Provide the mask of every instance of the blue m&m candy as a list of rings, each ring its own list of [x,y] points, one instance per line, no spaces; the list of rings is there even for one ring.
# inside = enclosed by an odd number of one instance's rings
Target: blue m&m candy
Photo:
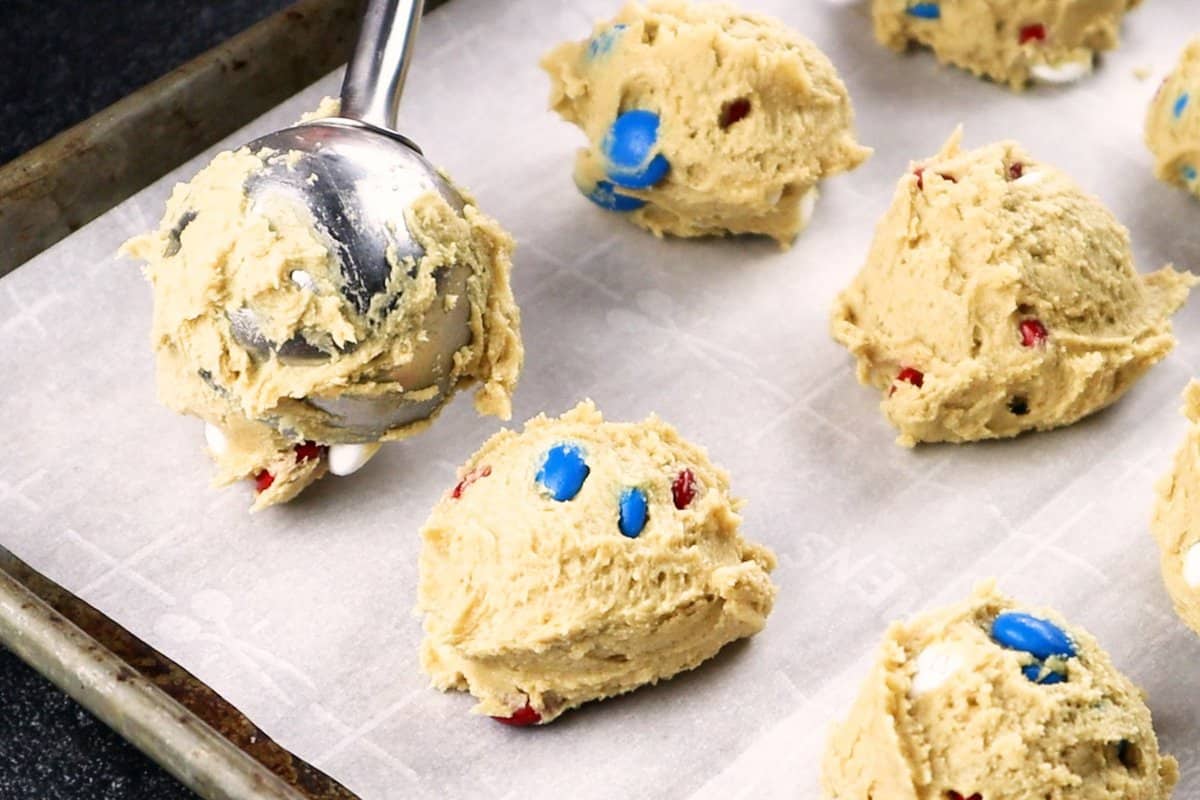
[[[1190,101],[1190,94],[1187,92],[1182,92],[1177,98],[1173,106],[1173,116],[1177,119],[1181,118]]]
[[[605,159],[608,178],[616,185],[634,189],[646,189],[658,184],[666,175],[670,168],[669,161],[656,149],[660,119],[656,113],[646,110],[632,110],[619,115],[612,125],[600,145]]]
[[[648,514],[648,502],[644,491],[639,488],[627,488],[622,491],[619,500],[619,529],[624,536],[635,539],[642,531],[646,525]]]
[[[933,20],[940,19],[940,4],[931,2],[920,2],[912,5],[906,9],[906,13],[911,16],[921,19]]]
[[[991,628],[991,638],[1006,648],[1028,653],[1036,660],[1022,668],[1022,674],[1030,681],[1043,685],[1057,684],[1066,680],[1065,676],[1057,670],[1047,670],[1042,662],[1049,657],[1069,658],[1077,655],[1077,649],[1067,633],[1052,622],[1021,612],[1004,612],[996,617]]]
[[[574,444],[563,443],[553,446],[548,450],[536,475],[535,479],[555,501],[564,502],[571,500],[578,494],[590,472],[581,448]]]
[[[1044,685],[1051,685],[1064,682],[1066,676],[1056,671],[1051,670],[1042,675],[1044,668],[1040,662],[1035,662],[1022,667],[1022,673],[1026,678],[1032,682]]]
[[[1064,631],[1052,622],[1021,612],[1004,612],[997,616],[992,625],[991,636],[994,640],[1007,648],[1029,653],[1040,660],[1053,656],[1072,657],[1078,654],[1075,645]]]
[[[593,37],[589,42],[587,50],[587,58],[592,61],[609,54],[627,26],[623,24],[617,24]]]
[[[626,213],[638,210],[647,204],[645,200],[620,194],[616,192],[612,182],[602,180],[597,182],[590,188],[579,185],[580,191],[592,202],[598,206],[610,211]]]

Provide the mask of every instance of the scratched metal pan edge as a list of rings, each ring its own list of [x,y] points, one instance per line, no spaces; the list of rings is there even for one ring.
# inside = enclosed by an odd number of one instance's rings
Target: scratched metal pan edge
[[[269,800],[358,800],[357,795],[275,743],[224,698],[100,612],[52,582],[0,546],[0,642],[201,797],[211,800],[240,800],[251,797]]]

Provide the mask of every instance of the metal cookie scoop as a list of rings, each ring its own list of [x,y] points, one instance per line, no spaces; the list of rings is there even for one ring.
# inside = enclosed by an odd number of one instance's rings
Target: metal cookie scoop
[[[369,0],[357,44],[349,62],[341,91],[341,116],[303,123],[259,138],[248,145],[250,151],[275,153],[247,182],[246,189],[254,206],[283,202],[307,215],[339,261],[342,295],[362,314],[386,289],[393,263],[410,256],[418,261],[425,253],[404,225],[405,210],[429,190],[436,190],[459,213],[465,201],[422,155],[416,144],[394,131],[399,101],[423,7],[423,0]],[[406,392],[364,398],[347,391],[334,396],[304,398],[308,403],[333,415],[331,425],[344,435],[327,438],[346,443],[375,442],[390,428],[427,418],[446,399],[453,354],[471,341],[468,303],[460,301],[448,308],[445,302],[434,303],[425,319],[427,338],[417,346],[413,360],[393,375]],[[260,320],[253,310],[245,307],[227,312],[237,341],[253,353],[295,364],[326,360],[338,351],[316,331],[278,343],[264,337]],[[435,274],[437,294],[464,296],[469,268],[455,264]],[[297,269],[290,278],[303,288],[316,289],[311,275]],[[422,393],[420,401],[409,401],[408,394],[436,386],[436,393]],[[405,298],[385,297],[384,308],[396,308]]]

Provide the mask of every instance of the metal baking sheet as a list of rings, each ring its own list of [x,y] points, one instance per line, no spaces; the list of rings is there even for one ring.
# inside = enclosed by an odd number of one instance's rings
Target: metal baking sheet
[[[0,408],[6,453],[0,461],[0,542],[169,656],[228,698],[277,741],[365,797],[816,797],[817,766],[829,723],[846,710],[888,620],[961,597],[983,576],[1028,602],[1053,605],[1100,637],[1121,668],[1146,689],[1164,747],[1182,760],[1181,798],[1200,794],[1199,640],[1176,620],[1158,579],[1156,550],[1147,530],[1154,484],[1184,433],[1178,397],[1200,358],[1200,311],[1193,304],[1176,318],[1180,347],[1114,408],[1066,430],[971,446],[895,447],[872,392],[856,384],[849,358],[826,334],[829,305],[861,264],[874,228],[909,160],[932,154],[960,121],[971,146],[1012,136],[1098,194],[1131,229],[1140,268],[1200,267],[1200,208],[1184,194],[1154,181],[1139,129],[1147,102],[1191,32],[1189,0],[1154,0],[1128,17],[1124,43],[1085,84],[1018,95],[937,65],[926,53],[899,58],[872,43],[866,7],[805,0],[745,0],[742,6],[775,14],[817,42],[837,63],[856,103],[860,137],[877,151],[864,168],[826,183],[810,230],[786,253],[760,240],[659,241],[582,201],[569,178],[579,133],[544,110],[548,86],[536,59],[556,41],[583,36],[618,3],[458,0],[429,15],[405,96],[402,127],[519,238],[515,290],[523,310],[528,362],[514,406],[517,420],[592,397],[612,419],[637,419],[655,410],[709,449],[746,500],[745,531],[779,553],[779,601],[764,633],[677,679],[571,713],[543,730],[513,730],[467,714],[472,699],[430,691],[417,666],[418,621],[413,617],[419,526],[463,459],[500,426],[459,399],[429,433],[389,448],[353,479],[325,479],[290,506],[250,517],[250,487],[212,491],[200,424],[156,405],[148,337],[151,299],[135,264],[113,255],[121,240],[156,223],[171,185],[194,174],[214,148],[0,281]],[[339,85],[332,75],[227,140],[228,147],[290,122]]]
[[[241,800],[254,791],[254,797],[296,800],[358,800],[351,792],[279,746],[218,694],[103,614],[26,565],[0,545],[0,646],[7,647],[201,796],[210,800]]]

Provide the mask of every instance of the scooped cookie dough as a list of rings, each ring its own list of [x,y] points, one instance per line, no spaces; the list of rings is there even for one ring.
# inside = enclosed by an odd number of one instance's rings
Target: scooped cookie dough
[[[1093,637],[1079,628],[1069,626],[1052,610],[1026,610],[999,594],[990,583],[979,586],[968,601],[891,625],[847,720],[834,728],[824,759],[822,780],[826,797],[835,800],[1016,800],[1033,798],[1093,800],[1166,800],[1179,777],[1176,759],[1159,751],[1150,713],[1139,689],[1117,670]]]
[[[1200,634],[1200,520],[1200,382],[1194,381],[1185,390],[1183,412],[1189,422],[1186,438],[1176,453],[1171,471],[1158,483],[1156,505],[1151,528],[1160,550],[1160,565],[1164,582],[1181,620]]]
[[[898,52],[904,52],[913,42],[930,48],[940,62],[954,65],[1020,90],[1030,82],[1070,83],[1091,73],[1096,54],[1119,46],[1119,30],[1124,14],[1141,0],[935,0],[928,2],[913,0],[873,0],[874,31],[878,42]]]
[[[898,184],[892,205],[879,224],[864,267],[834,305],[831,334],[857,357],[859,381],[881,390],[884,416],[900,430],[899,443],[979,440],[1068,425],[1116,401],[1152,365],[1163,358],[1174,345],[1169,318],[1184,302],[1195,278],[1167,267],[1143,276],[1134,269],[1128,233],[1096,198],[1087,195],[1062,172],[1033,158],[1012,141],[963,152],[960,147],[961,132],[956,132],[938,155],[914,167]]]
[[[255,510],[289,500],[329,470],[343,475],[364,464],[379,444],[342,444],[329,406],[349,400],[365,403],[385,395],[437,399],[438,386],[405,386],[405,366],[429,355],[423,351],[427,323],[460,302],[469,304],[470,341],[439,367],[450,386],[443,403],[459,388],[478,383],[477,410],[507,418],[522,359],[518,312],[508,285],[512,239],[468,198],[461,216],[432,190],[397,220],[425,250],[421,258],[393,258],[386,292],[362,310],[349,297],[332,241],[288,203],[250,199],[245,184],[269,161],[290,159],[287,153],[253,153],[245,148],[220,154],[189,182],[175,187],[159,229],[129,241],[123,250],[146,261],[145,271],[154,291],[153,345],[156,353],[159,398],[172,409],[206,420],[209,451],[217,463],[217,485],[251,477],[256,483]],[[445,302],[436,289],[452,265],[468,266],[462,291]],[[244,314],[251,314],[261,337],[284,346],[260,347],[236,329]],[[430,424],[425,420],[383,430],[380,440],[403,439]]]
[[[590,145],[577,153],[575,183],[598,206],[627,215],[633,223],[655,233],[689,237],[731,234],[765,234],[787,246],[808,223],[822,178],[858,167],[871,152],[854,141],[852,103],[831,61],[811,43],[770,17],[742,12],[727,4],[694,4],[680,0],[652,0],[646,5],[628,3],[612,21],[598,23],[590,40],[561,44],[541,61],[552,82],[550,107],[585,132]]]
[[[762,630],[776,591],[767,574],[776,566],[773,553],[740,535],[739,502],[730,496],[727,474],[710,462],[704,450],[683,440],[674,429],[653,416],[637,424],[607,422],[589,401],[555,420],[540,416],[528,422],[523,432],[503,431],[492,437],[459,471],[460,483],[437,504],[422,531],[418,606],[425,616],[421,663],[436,688],[469,691],[479,701],[474,710],[512,724],[544,723],[585,702],[621,694],[698,666],[726,644]]]
[[[1155,160],[1155,174],[1161,180],[1183,187],[1200,197],[1200,37],[1196,37],[1186,47],[1176,68],[1165,78],[1149,108],[1145,129],[1145,141]]]

